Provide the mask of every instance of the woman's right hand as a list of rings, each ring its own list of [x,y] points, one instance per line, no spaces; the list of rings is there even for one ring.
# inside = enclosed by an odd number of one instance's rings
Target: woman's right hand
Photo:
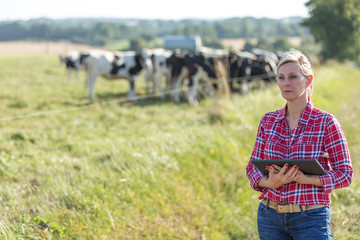
[[[265,176],[260,180],[259,185],[261,187],[265,187],[275,189],[287,183],[294,181],[297,176],[299,173],[299,169],[296,165],[290,168],[288,164],[286,164],[282,167],[281,167],[274,165],[266,167],[266,168],[269,172],[268,176]]]

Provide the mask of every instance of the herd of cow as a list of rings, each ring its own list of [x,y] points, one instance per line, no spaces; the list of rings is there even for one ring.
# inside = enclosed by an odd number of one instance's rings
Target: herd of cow
[[[165,100],[165,93],[170,93],[174,102],[179,103],[182,92],[191,104],[197,103],[202,93],[213,96],[225,91],[232,92],[239,92],[243,91],[243,87],[257,79],[261,79],[265,82],[270,82],[275,80],[275,69],[279,56],[274,53],[258,49],[254,49],[249,52],[232,52],[216,49],[203,48],[198,52],[193,52],[181,50],[172,51],[165,49],[145,49],[140,52],[128,51],[119,51],[91,50],[82,53],[75,51],[71,51],[61,57],[61,61],[68,71],[68,82],[70,81],[71,73],[83,69],[86,73],[87,79],[86,83],[88,88],[89,100],[93,102],[93,92],[96,81],[101,76],[107,79],[125,79],[129,81],[128,101],[136,101],[135,86],[136,80],[140,74],[144,73],[146,81],[146,92],[155,92]]]

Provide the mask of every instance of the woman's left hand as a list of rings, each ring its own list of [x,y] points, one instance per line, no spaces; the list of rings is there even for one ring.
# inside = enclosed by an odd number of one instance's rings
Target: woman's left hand
[[[310,184],[315,185],[321,187],[323,186],[322,182],[320,180],[320,176],[318,175],[307,175],[305,174],[299,170],[297,174],[294,178],[294,180],[296,183],[303,184]]]

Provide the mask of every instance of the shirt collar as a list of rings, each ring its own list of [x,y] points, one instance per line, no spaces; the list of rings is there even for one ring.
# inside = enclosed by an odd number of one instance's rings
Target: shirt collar
[[[306,106],[306,107],[303,112],[299,120],[299,123],[306,125],[307,125],[310,118],[311,112],[314,106],[311,100],[309,100],[309,101]],[[279,110],[279,113],[276,119],[276,122],[278,122],[286,119],[286,111],[287,105],[286,103],[285,107]]]

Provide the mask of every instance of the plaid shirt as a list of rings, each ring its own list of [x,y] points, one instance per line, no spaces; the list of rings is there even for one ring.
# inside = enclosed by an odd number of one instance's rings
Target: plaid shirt
[[[341,126],[337,119],[332,115],[316,108],[309,102],[301,116],[298,126],[290,133],[290,128],[286,118],[286,107],[276,111],[265,114],[262,118],[260,122],[254,148],[250,160],[255,159],[316,159],[328,173],[320,176],[322,187],[306,184],[300,184],[293,182],[284,185],[276,189],[263,188],[258,186],[259,181],[263,178],[263,174],[249,161],[246,170],[247,177],[249,178],[251,187],[255,190],[261,192],[259,199],[268,199],[272,201],[303,205],[330,204],[332,190],[349,186],[353,179],[353,170],[347,143],[346,139]]]

